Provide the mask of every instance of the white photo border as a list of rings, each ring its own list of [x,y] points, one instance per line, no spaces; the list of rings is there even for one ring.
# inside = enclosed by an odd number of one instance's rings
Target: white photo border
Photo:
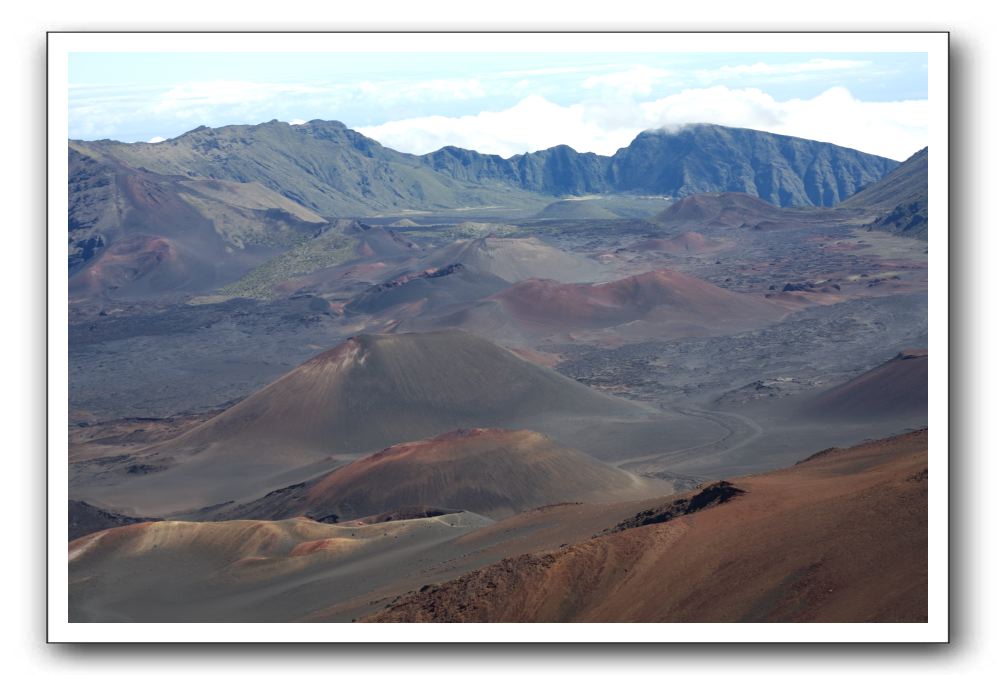
[[[403,32],[53,32],[48,34],[47,192],[48,196],[48,335],[47,640],[60,643],[302,643],[314,642],[375,643],[487,642],[508,643],[603,643],[624,642],[719,643],[939,643],[949,642],[949,247],[948,232],[949,130],[948,33],[944,32],[454,32]],[[253,623],[72,623],[68,621],[68,527],[65,510],[68,497],[68,271],[65,261],[65,215],[68,211],[68,58],[74,52],[188,52],[715,52],[914,52],[927,53],[930,163],[928,175],[933,227],[927,256],[931,280],[928,291],[929,369],[930,488],[928,496],[928,621],[924,623],[730,624],[669,623],[663,636],[658,623],[516,624],[451,624],[442,640],[435,624],[336,624],[333,631],[325,624]]]

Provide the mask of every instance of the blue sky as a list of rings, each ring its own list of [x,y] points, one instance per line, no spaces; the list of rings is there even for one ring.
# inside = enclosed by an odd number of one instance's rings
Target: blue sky
[[[825,140],[902,160],[926,144],[926,56],[922,54],[852,53],[695,54],[563,53],[170,53],[74,53],[69,59],[69,137],[81,139],[111,138],[129,142],[171,138],[199,125],[253,124],[275,119],[291,122],[334,118],[396,149],[422,153],[450,144],[506,155],[567,143],[579,150],[611,154],[643,129],[709,121]]]

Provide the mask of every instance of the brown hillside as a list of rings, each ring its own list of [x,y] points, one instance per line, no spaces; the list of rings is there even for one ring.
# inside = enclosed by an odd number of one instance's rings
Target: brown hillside
[[[657,217],[660,222],[670,225],[717,225],[730,227],[751,226],[766,221],[778,218],[782,210],[778,207],[746,193],[703,193],[690,195],[676,202]]]
[[[681,517],[613,532],[560,550],[508,558],[452,581],[403,596],[370,621],[562,622],[567,621],[712,622],[812,621],[817,622],[921,622],[927,619],[927,435],[926,430],[819,455],[786,470],[731,480],[744,493]]]
[[[565,284],[545,279],[531,279],[517,284],[469,308],[440,319],[440,323],[491,336],[536,338],[560,333],[597,330],[618,326],[616,337],[632,335],[708,335],[759,327],[780,320],[788,311],[763,299],[726,290],[708,282],[673,270],[658,270],[614,281],[594,284]]]
[[[926,419],[928,395],[928,359],[926,350],[906,350],[887,362],[853,379],[819,394],[804,407],[811,414],[830,418],[855,419],[879,418],[897,416],[921,416]]]
[[[238,518],[270,519],[301,515],[342,521],[420,504],[469,511],[492,517],[502,517],[546,504],[577,500],[598,501],[639,498],[668,492],[667,485],[633,475],[600,462],[576,450],[559,445],[542,434],[526,430],[476,429],[454,431],[426,440],[395,445],[307,483],[282,490],[234,512]]]

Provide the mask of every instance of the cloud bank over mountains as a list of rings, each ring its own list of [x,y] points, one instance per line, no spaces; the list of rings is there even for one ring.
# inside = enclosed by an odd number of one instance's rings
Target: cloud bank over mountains
[[[506,157],[566,143],[578,151],[609,155],[628,144],[640,131],[699,122],[741,127],[835,143],[901,161],[927,143],[927,101],[866,102],[857,99],[844,87],[834,87],[813,98],[779,101],[757,88],[735,89],[719,86],[688,90],[646,102],[623,99],[610,103],[600,100],[561,106],[540,96],[528,96],[510,108],[457,117],[424,116],[359,127],[358,131],[400,151],[424,154],[449,144]]]
[[[541,56],[531,68],[507,68],[497,60],[490,70],[459,70],[457,63],[393,72],[364,74],[360,63],[351,79],[310,79],[299,73],[285,81],[257,81],[251,72],[232,72],[232,78],[208,80],[163,65],[159,85],[84,81],[70,84],[70,137],[84,139],[111,138],[133,142],[172,137],[199,125],[257,124],[274,118],[295,123],[312,119],[336,119],[391,147],[406,152],[427,153],[449,144],[505,156],[566,144],[578,150],[609,154],[628,144],[639,131],[696,122],[716,123],[821,140],[901,160],[927,144],[927,105],[924,86],[894,86],[896,82],[918,82],[917,66],[841,56],[786,59],[756,57],[703,61],[701,56],[660,64],[649,62],[623,63],[623,55],[609,55],[618,62],[542,66]],[[108,68],[92,72],[113,74]]]

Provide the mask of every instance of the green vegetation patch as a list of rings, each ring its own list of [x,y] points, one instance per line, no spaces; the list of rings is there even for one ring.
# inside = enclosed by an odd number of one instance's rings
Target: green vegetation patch
[[[307,239],[289,250],[271,259],[254,269],[237,281],[219,290],[219,294],[234,297],[245,297],[259,299],[271,299],[277,296],[273,287],[284,281],[328,267],[346,262],[357,257],[357,240],[333,231],[328,231],[316,237]]]

